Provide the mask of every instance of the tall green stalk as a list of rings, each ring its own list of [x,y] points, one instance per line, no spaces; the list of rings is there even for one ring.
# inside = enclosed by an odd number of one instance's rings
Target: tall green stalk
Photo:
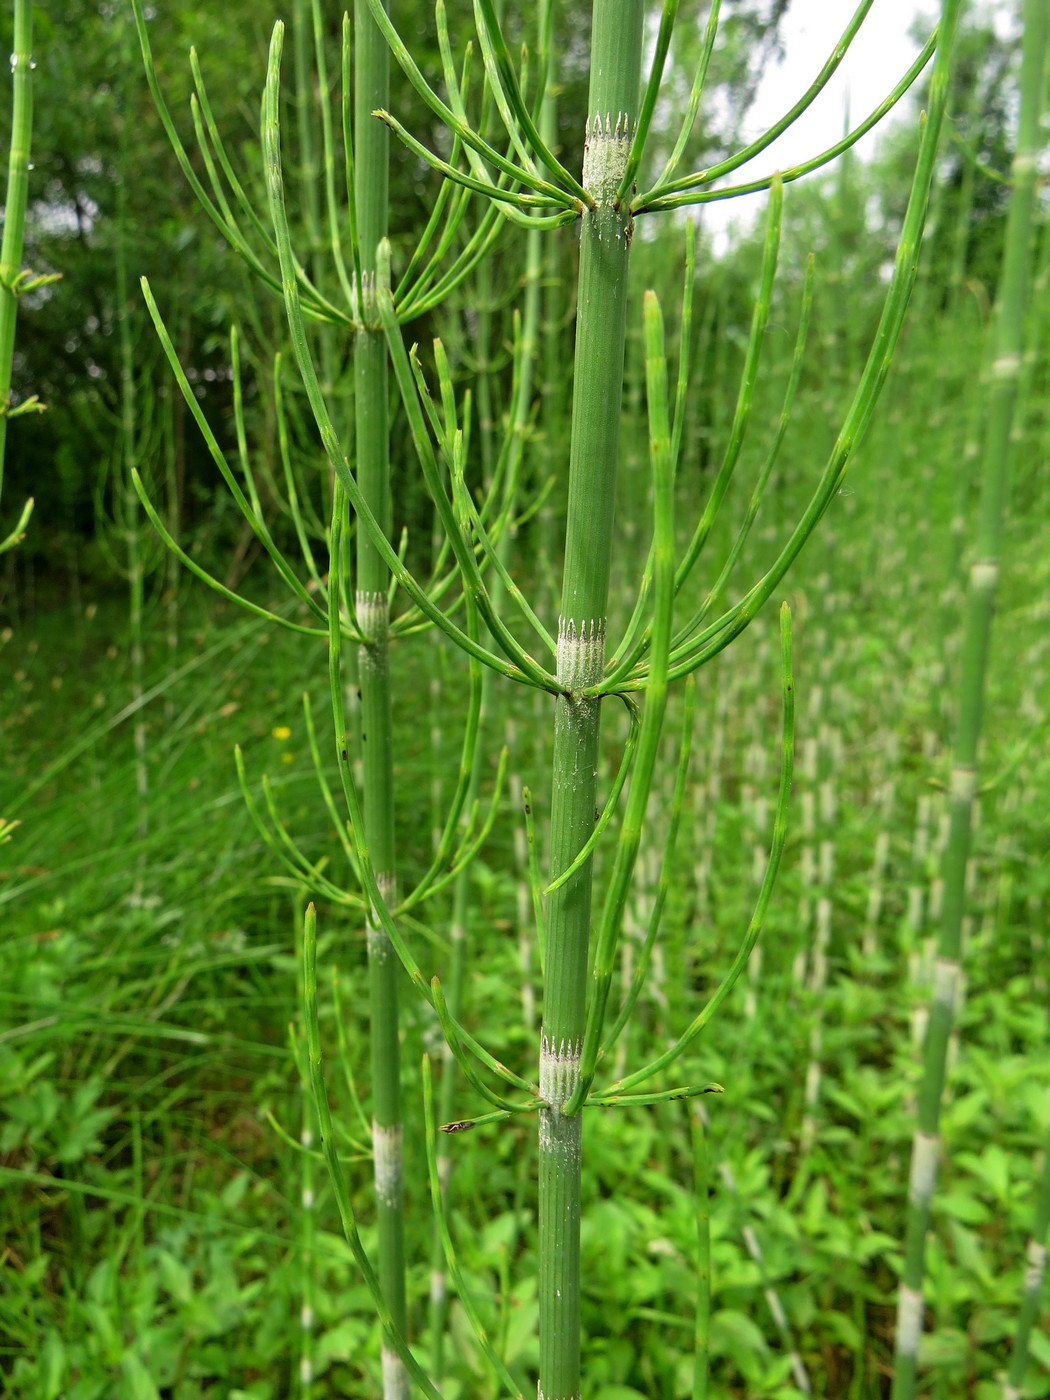
[[[933,995],[923,1052],[924,1063],[910,1173],[904,1268],[898,1304],[893,1400],[911,1400],[916,1392],[919,1345],[922,1329],[925,1248],[940,1152],[939,1121],[960,965],[973,806],[978,792],[978,761],[992,623],[999,576],[1003,509],[1007,494],[1015,403],[1021,367],[1045,59],[1050,18],[1045,0],[1025,0],[1020,117],[1004,252],[990,348],[980,507],[973,562],[970,567],[950,792],[950,829],[944,864],[944,899]]]
[[[30,0],[15,0],[11,62],[13,93],[12,124],[2,242],[0,246],[0,496],[2,492],[8,419],[11,413],[10,394],[16,323],[19,297],[27,288],[21,269],[28,190],[32,120],[32,6]],[[0,553],[20,541],[34,505],[31,499],[26,505],[14,530],[0,542]],[[23,407],[36,406],[35,400],[28,400]]]
[[[120,177],[117,184],[117,220],[116,279],[117,315],[120,349],[120,392],[121,454],[115,487],[123,507],[121,512],[126,553],[125,569],[129,591],[131,699],[137,707],[133,729],[139,838],[144,838],[148,830],[149,787],[146,722],[141,702],[144,691],[144,606],[145,568],[139,499],[133,488],[131,473],[140,466],[139,415],[129,292],[128,269],[129,223],[127,213],[128,121],[121,126],[120,155]],[[125,64],[128,72],[132,55],[129,44]],[[134,41],[129,28],[125,26],[124,39]]]
[[[355,189],[360,255],[359,316],[354,348],[356,475],[361,492],[377,521],[389,533],[390,507],[387,351],[375,303],[376,252],[388,229],[389,132],[371,113],[388,104],[389,51],[363,0],[355,4]],[[371,1013],[370,1051],[373,1104],[373,1148],[379,1246],[379,1280],[398,1330],[406,1332],[401,1100],[398,989],[401,972],[385,931],[374,917],[368,917],[367,934]],[[364,640],[358,651],[363,804],[365,833],[374,870],[388,907],[396,902],[392,717],[389,666],[389,570],[365,530],[357,530],[356,618]],[[408,1377],[394,1351],[383,1346],[384,1400],[400,1400],[408,1394]]]
[[[550,851],[551,878],[567,870],[594,830],[597,783],[600,700],[579,694],[603,678],[614,503],[620,430],[631,213],[615,198],[626,167],[638,102],[644,10],[641,0],[595,0],[592,12],[592,51],[583,183],[596,202],[582,217],[564,574],[558,635],[557,676],[562,692],[555,705]],[[540,1092],[548,1107],[541,1110],[539,1132],[539,1228],[540,1400],[572,1400],[580,1394],[580,1232],[582,1122],[580,1113],[562,1115],[561,1108],[577,1087],[585,1022],[592,883],[591,860],[552,894],[548,905],[544,1003],[540,1053]]]

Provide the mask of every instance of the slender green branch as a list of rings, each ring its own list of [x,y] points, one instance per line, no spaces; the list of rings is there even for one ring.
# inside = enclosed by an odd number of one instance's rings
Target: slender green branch
[[[245,611],[297,633],[314,636],[324,636],[326,631],[303,624],[266,609],[228,588],[196,562],[171,536],[164,522],[149,499],[137,470],[133,469],[131,475],[132,483],[140,501],[154,529],[167,547],[186,568],[220,595],[242,607]]]
[[[783,188],[777,180],[771,190],[760,283],[753,310],[749,336],[733,419],[723,460],[706,505],[676,573],[675,590],[680,592],[701,553],[721,506],[739,458],[750,420],[753,400],[770,312],[780,246],[783,205]]]
[[[633,1107],[648,1106],[671,1101],[692,1099],[710,1093],[721,1094],[725,1092],[724,1086],[716,1083],[707,1083],[702,1085],[682,1086],[666,1090],[636,1094],[626,1093],[610,1090],[591,1095],[586,1102],[585,1107]]]
[[[590,836],[569,866],[542,890],[544,897],[560,888],[579,872],[583,865],[590,859],[616,811],[624,787],[632,765],[639,738],[640,726],[637,707],[627,696],[621,696],[627,705],[630,725],[621,760],[606,802]]]
[[[524,1400],[524,1396],[495,1350],[458,1263],[448,1224],[438,1170],[433,1087],[429,1056],[424,1056],[422,1069],[427,1165],[432,1207],[440,1232],[446,1263],[458,1296],[470,1323],[473,1333],[500,1384],[517,1400]]]
[[[380,0],[367,0],[372,17],[386,40],[395,59],[419,95],[450,131],[459,136],[465,145],[514,181],[547,198],[551,204],[578,210],[581,204],[576,196],[536,177],[507,159],[469,126],[465,119],[447,106],[428,84],[391,22]],[[388,113],[376,113],[386,120]]]
[[[861,0],[845,29],[814,80],[788,112],[754,141],[713,167],[676,180],[661,180],[641,197],[635,206],[640,208],[652,198],[680,192],[701,183],[707,183],[728,173],[751,160],[780,136],[809,108],[830,80],[846,55],[875,0]],[[704,71],[709,57],[705,42],[705,56],[702,62]],[[667,164],[677,164],[677,158]]]
[[[671,181],[683,155],[698,114],[719,25],[721,0],[712,0],[706,25],[700,57],[695,71],[685,115],[672,151],[653,189],[665,188]]]
[[[278,88],[283,26],[279,21],[272,36],[268,73],[264,149],[267,164],[268,186],[284,281],[285,303],[293,349],[311,408],[328,460],[352,507],[359,529],[366,531],[374,548],[398,583],[425,616],[449,636],[463,650],[508,677],[545,688],[552,687],[506,663],[475,642],[434,604],[399,559],[350,469],[324,399],[308,345],[300,306],[299,291],[295,280],[281,169]]]
[[[690,759],[695,716],[695,677],[690,676],[686,683],[682,731],[672,799],[670,823],[664,848],[656,896],[630,987],[613,1025],[607,1033],[602,1044],[601,1055],[608,1055],[629,1021],[646,980],[652,950],[658,934],[670,885],[671,867],[676,847]]]
[[[685,193],[643,195],[633,203],[634,212],[639,214],[686,207],[733,198],[767,189],[777,181],[786,185],[828,164],[850,149],[883,119],[910,89],[928,63],[937,45],[939,31],[935,31],[913,63],[888,95],[863,121],[830,147],[806,161],[744,184],[705,190],[699,189],[725,171],[725,167],[714,167],[695,176]]]
[[[857,388],[831,454],[807,506],[776,560],[736,605],[692,640],[688,649],[672,658],[670,680],[681,678],[713,658],[745,630],[778,585],[838,491],[849,462],[868,428],[886,380],[916,277],[919,250],[947,98],[948,58],[957,20],[959,0],[947,0],[938,33],[944,47],[939,49],[931,84],[929,110],[921,122],[922,135],[913,180],[895,258],[894,269],[876,333]],[[640,677],[625,684],[622,688],[641,688],[645,681]]]
[[[607,1092],[623,1092],[631,1090],[674,1062],[687,1050],[731,992],[746,965],[763,927],[765,916],[778,873],[787,834],[787,816],[793,772],[794,750],[794,694],[791,653],[791,615],[786,603],[781,608],[783,719],[780,780],[774,820],[771,851],[754,910],[740,948],[721,984],[683,1034],[664,1052],[644,1067],[629,1074],[611,1086]]]
[[[558,159],[542,137],[523,99],[492,0],[474,0],[475,14],[479,21],[477,27],[483,50],[493,54],[498,74],[498,83],[493,83],[494,92],[501,89],[512,114],[512,118],[519,123],[526,139],[526,150],[535,154],[555,177],[585,206],[591,205],[591,194]],[[505,116],[509,132],[512,124]]]
[[[589,1095],[600,1053],[605,1012],[612,982],[615,955],[649,801],[667,702],[667,674],[672,632],[675,583],[674,536],[674,467],[672,457],[663,317],[654,292],[646,292],[644,307],[647,381],[654,506],[654,596],[650,666],[634,773],[606,894],[593,965],[594,988],[588,1010],[578,1082],[562,1111],[567,1115],[575,1114]]]
[[[678,9],[679,0],[664,0],[653,59],[626,166],[616,192],[615,201],[622,204],[632,190],[637,172],[644,154],[646,142],[660,92],[662,78]]]
[[[801,378],[813,300],[814,260],[810,254],[807,265],[799,324],[791,367],[773,440],[762,465],[745,514],[722,568],[696,613],[678,632],[678,647],[683,648],[701,625],[714,604],[722,595],[730,580],[758,514],[765,491],[791,421],[795,397]]]
[[[326,611],[300,580],[273,540],[258,510],[257,496],[252,502],[246,497],[206,419],[179,360],[146,278],[141,278],[141,284],[144,298],[159,339],[184,399],[208,448],[210,454],[236,503],[283,579],[295,596],[319,619],[326,620]],[[254,496],[254,483],[248,488]],[[189,561],[180,553],[184,563]]]

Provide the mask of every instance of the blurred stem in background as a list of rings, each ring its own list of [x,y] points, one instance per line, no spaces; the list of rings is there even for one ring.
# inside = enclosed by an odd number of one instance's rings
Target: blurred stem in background
[[[898,1301],[893,1400],[912,1400],[916,1392],[920,1343],[923,1325],[925,1254],[940,1153],[940,1116],[963,952],[963,931],[974,806],[979,796],[979,753],[994,610],[999,580],[1003,513],[1007,498],[1017,390],[1021,373],[1044,86],[1044,74],[1050,11],[1044,0],[1025,0],[1019,124],[1003,259],[990,336],[984,391],[986,404],[979,515],[969,575],[949,797],[950,827],[944,862],[944,897],[932,998],[923,1049],[923,1070],[911,1163],[904,1268]]]

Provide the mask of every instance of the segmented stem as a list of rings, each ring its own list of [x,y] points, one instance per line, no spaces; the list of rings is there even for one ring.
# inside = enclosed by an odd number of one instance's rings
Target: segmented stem
[[[596,203],[582,218],[564,576],[557,651],[557,677],[563,692],[556,701],[549,874],[555,879],[571,864],[594,828],[600,701],[579,694],[602,677],[621,406],[631,216],[615,197],[626,168],[638,100],[643,14],[642,0],[595,0],[593,7],[591,79],[583,169],[584,183]],[[572,1400],[580,1394],[580,1296],[579,1257],[581,1116],[561,1113],[578,1080],[584,1026],[593,867],[589,861],[551,894],[548,908],[543,1022],[540,1057],[541,1111],[539,1137],[539,1256],[540,1358],[540,1400]]]

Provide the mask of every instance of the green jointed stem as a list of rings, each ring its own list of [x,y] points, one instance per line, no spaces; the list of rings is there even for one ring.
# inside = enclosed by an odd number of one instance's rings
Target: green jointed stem
[[[1011,434],[1021,361],[1045,59],[1050,17],[1044,0],[1025,0],[1020,116],[1002,268],[992,331],[980,508],[974,561],[971,565],[964,631],[957,722],[949,799],[950,827],[944,863],[944,899],[933,994],[923,1053],[924,1062],[909,1183],[904,1268],[898,1304],[893,1400],[911,1400],[916,1392],[919,1345],[922,1329],[925,1247],[937,1172],[940,1112],[960,964],[973,805],[977,793],[978,747],[981,734],[987,663],[998,578],[1003,508],[1007,490]],[[947,44],[950,34],[946,12],[942,33]]]
[[[13,355],[19,292],[17,285],[20,272],[28,191],[32,121],[32,0],[15,0],[12,55],[13,112],[2,242],[0,246],[0,493],[2,488]],[[4,547],[15,542],[28,518],[26,512],[13,536],[4,542]]]
[[[387,230],[389,140],[387,128],[371,115],[388,104],[389,50],[363,0],[355,5],[354,177],[361,278],[354,355],[356,481],[377,522],[390,534],[390,510],[387,351],[374,296],[378,248]],[[370,1043],[380,1286],[399,1330],[406,1330],[398,984],[401,971],[387,934],[373,915],[367,927],[371,1017]],[[370,857],[388,906],[395,902],[393,751],[389,665],[389,570],[364,529],[357,530],[356,616],[364,641],[359,649],[360,721],[364,828]],[[395,1354],[383,1347],[384,1400],[400,1400],[408,1395],[408,1377]]]
[[[558,645],[558,679],[563,692],[556,701],[549,873],[555,878],[572,862],[594,826],[600,701],[580,698],[580,691],[599,682],[603,668],[621,403],[631,218],[614,200],[626,166],[638,101],[644,6],[640,0],[595,0],[592,11],[592,49],[583,182],[596,204],[582,218],[564,575]],[[593,866],[588,861],[573,878],[552,893],[548,908],[543,1022],[540,1061],[540,1092],[549,1107],[541,1111],[539,1141],[539,1220],[540,1400],[572,1400],[580,1394],[580,1216],[581,1116],[560,1113],[576,1086],[584,1027]]]

